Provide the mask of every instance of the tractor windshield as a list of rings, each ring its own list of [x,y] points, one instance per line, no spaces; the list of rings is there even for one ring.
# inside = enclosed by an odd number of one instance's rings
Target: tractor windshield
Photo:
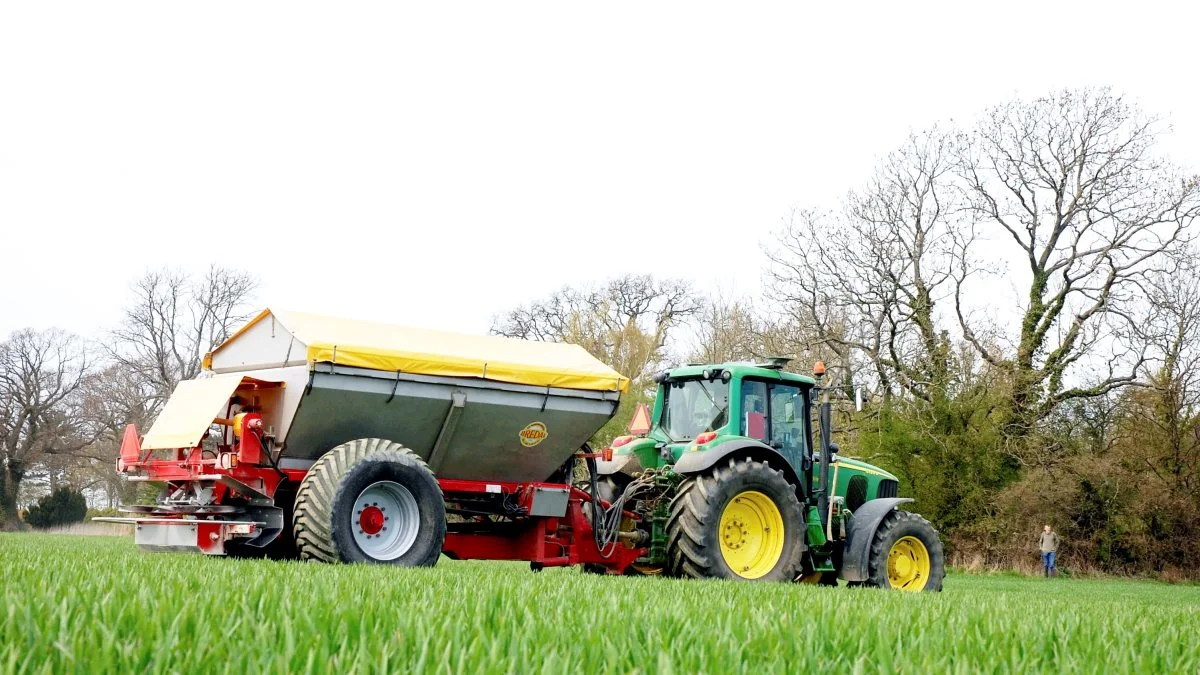
[[[702,433],[724,426],[727,422],[727,412],[729,400],[729,385],[719,380],[710,381],[698,378],[674,381],[666,385],[666,397],[662,428],[673,441],[690,440]]]

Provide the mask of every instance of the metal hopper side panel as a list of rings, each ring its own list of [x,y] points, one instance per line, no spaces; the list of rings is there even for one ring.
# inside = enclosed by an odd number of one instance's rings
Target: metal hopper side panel
[[[546,479],[615,414],[620,393],[528,386],[470,378],[427,376],[318,364],[310,375],[309,387],[294,417],[286,441],[286,465],[299,466],[312,461],[340,443],[364,437],[380,437],[400,442],[425,459],[440,478],[507,481],[538,481]]]

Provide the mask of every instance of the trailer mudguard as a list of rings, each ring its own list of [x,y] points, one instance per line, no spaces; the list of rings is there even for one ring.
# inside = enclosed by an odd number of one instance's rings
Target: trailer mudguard
[[[772,467],[783,472],[787,481],[796,487],[798,495],[803,496],[804,486],[791,464],[783,455],[768,445],[752,440],[736,440],[719,444],[709,449],[700,451],[685,452],[673,466],[673,470],[677,473],[686,475],[706,470],[730,456],[746,456],[756,461],[765,461]]]
[[[851,516],[839,577],[848,582],[861,582],[869,579],[869,552],[874,535],[883,519],[900,504],[913,502],[913,498],[876,498],[865,503]]]

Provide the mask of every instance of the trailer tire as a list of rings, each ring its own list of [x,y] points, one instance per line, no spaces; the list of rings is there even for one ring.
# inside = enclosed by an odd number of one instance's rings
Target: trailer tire
[[[914,513],[894,509],[880,523],[872,539],[868,562],[869,578],[865,585],[888,589],[911,591],[941,592],[945,573],[944,550],[936,529],[924,518]]]
[[[689,477],[682,482],[671,504],[667,528],[667,574],[681,577],[768,581],[793,581],[802,568],[805,535],[803,514],[793,486],[780,471],[746,456],[720,463],[709,470]],[[770,532],[772,522],[783,531]],[[737,532],[748,533],[744,538],[731,536]],[[731,567],[742,562],[744,567],[736,571]]]
[[[446,514],[443,496],[438,482],[423,460],[401,444],[382,439],[372,438],[352,441],[333,448],[313,465],[302,481],[297,495],[293,525],[300,559],[331,562],[387,564],[406,567],[435,565],[441,553],[446,533]]]

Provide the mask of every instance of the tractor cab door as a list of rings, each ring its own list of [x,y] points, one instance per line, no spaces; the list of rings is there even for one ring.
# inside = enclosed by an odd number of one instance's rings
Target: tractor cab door
[[[759,440],[780,452],[799,473],[802,469],[807,435],[806,422],[807,417],[804,394],[800,387],[786,383],[747,379],[742,382],[741,421],[741,434]]]

